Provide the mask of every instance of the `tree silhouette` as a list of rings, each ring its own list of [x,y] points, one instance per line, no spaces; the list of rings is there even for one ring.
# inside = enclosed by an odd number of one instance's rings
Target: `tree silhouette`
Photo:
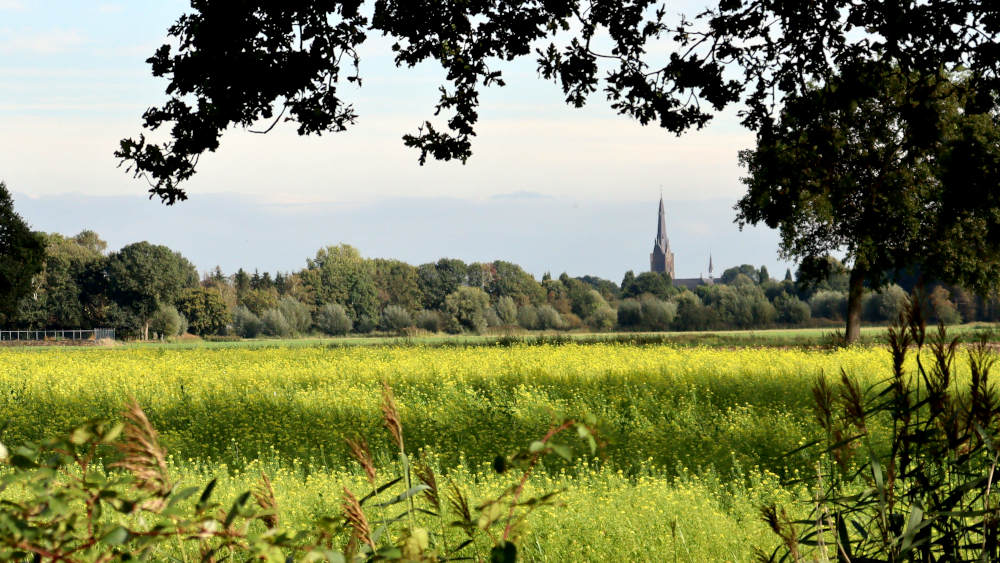
[[[717,5],[694,17],[668,18],[668,11],[651,0],[616,1],[606,0],[479,0],[472,2],[442,2],[438,0],[376,0],[370,9],[359,0],[217,2],[209,0],[191,0],[192,12],[182,15],[168,31],[178,46],[162,45],[148,61],[155,76],[168,78],[168,102],[144,112],[144,125],[150,131],[169,126],[169,139],[157,144],[144,136],[123,140],[117,154],[129,170],[151,182],[150,194],[170,204],[187,197],[179,184],[193,175],[200,155],[218,149],[222,132],[231,126],[250,127],[263,120],[265,132],[282,120],[296,122],[300,135],[339,132],[354,124],[357,117],[342,87],[362,84],[359,47],[372,32],[390,37],[396,65],[409,67],[432,59],[446,71],[434,115],[443,114],[443,124],[426,121],[403,141],[418,150],[421,164],[429,156],[439,160],[468,159],[478,117],[479,89],[504,85],[501,62],[534,54],[541,77],[558,83],[568,104],[579,107],[600,89],[613,109],[644,124],[655,123],[674,134],[705,125],[717,111],[740,101],[742,123],[753,130],[767,129],[784,100],[801,96],[851,62],[881,61],[894,65],[902,76],[965,68],[978,95],[965,99],[969,113],[980,113],[996,107],[1000,53],[995,47],[1000,25],[996,3],[971,1],[921,2],[914,0],[833,0],[810,2],[720,0]],[[908,86],[910,134],[919,139],[921,110],[935,103],[936,91],[918,83]]]
[[[32,291],[32,279],[42,268],[45,255],[45,240],[43,234],[31,231],[27,224],[14,210],[12,198],[4,183],[0,181],[0,324],[5,324],[13,320],[20,300]]]
[[[830,252],[844,252],[850,265],[846,338],[851,343],[859,338],[864,286],[884,284],[894,272],[918,268],[924,278],[963,285],[984,292],[997,287],[1000,270],[1000,202],[989,184],[1000,162],[1000,130],[988,114],[971,114],[963,111],[971,92],[967,83],[939,75],[905,75],[878,63],[851,66],[819,87],[787,101],[779,119],[758,133],[756,148],[740,153],[749,174],[744,180],[749,192],[737,204],[740,225],[763,223],[780,230],[782,254],[803,261],[803,273],[814,278],[824,274],[823,267]],[[917,143],[909,134],[906,112],[914,84],[928,90],[937,101],[922,108],[924,132]]]

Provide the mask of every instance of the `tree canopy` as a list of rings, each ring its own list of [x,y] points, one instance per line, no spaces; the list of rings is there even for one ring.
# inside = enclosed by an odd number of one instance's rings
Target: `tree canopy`
[[[42,269],[45,257],[45,240],[43,234],[32,231],[24,220],[15,212],[11,196],[4,183],[0,181],[0,323],[7,323],[14,317],[19,300],[32,291],[32,278]]]
[[[446,71],[434,112],[442,121],[425,121],[403,141],[419,151],[419,159],[464,160],[470,157],[481,88],[504,85],[502,62],[534,55],[541,77],[558,83],[569,105],[581,106],[600,89],[614,111],[677,134],[705,125],[717,112],[738,101],[743,124],[753,130],[767,129],[784,100],[800,96],[853,62],[882,61],[906,75],[965,69],[974,95],[964,100],[968,111],[978,114],[995,107],[1000,84],[1000,52],[995,41],[1000,30],[1000,9],[993,2],[892,0],[803,2],[722,0],[695,16],[668,17],[673,12],[651,0],[578,2],[571,0],[482,0],[474,2],[440,2],[436,0],[341,0],[269,2],[258,0],[237,3],[192,0],[190,10],[167,31],[176,45],[162,45],[148,61],[155,76],[167,78],[167,102],[144,112],[145,129],[170,128],[165,142],[148,141],[145,135],[123,140],[117,155],[131,172],[150,181],[150,193],[169,204],[187,197],[179,184],[193,175],[199,156],[218,149],[222,133],[231,126],[250,128],[263,121],[265,132],[282,120],[296,122],[300,135],[341,131],[354,124],[357,117],[344,86],[362,84],[360,47],[371,33],[389,36],[396,65],[402,68],[433,60]],[[918,81],[907,85],[906,137],[921,138],[923,117],[936,102],[937,91]]]
[[[758,133],[756,148],[740,153],[749,175],[743,180],[749,190],[737,206],[740,225],[763,223],[780,230],[782,254],[801,261],[807,277],[825,273],[829,253],[844,252],[850,265],[847,335],[850,341],[859,335],[863,285],[880,286],[898,271],[918,268],[928,280],[959,284],[984,292],[997,287],[1000,271],[1000,220],[996,190],[984,187],[996,176],[1000,153],[1000,131],[991,114],[967,112],[970,89],[960,76],[901,74],[895,69],[878,63],[851,66],[822,85],[786,101],[779,118]],[[914,83],[932,91],[936,101],[925,108],[921,139],[911,137],[905,111]]]

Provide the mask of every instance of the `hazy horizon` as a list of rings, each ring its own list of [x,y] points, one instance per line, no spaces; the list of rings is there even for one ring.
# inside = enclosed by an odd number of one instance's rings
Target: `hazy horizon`
[[[351,203],[273,203],[232,194],[210,194],[169,207],[140,196],[94,196],[75,194],[33,197],[14,191],[15,206],[34,229],[70,235],[89,228],[109,243],[109,251],[143,240],[166,245],[191,260],[202,273],[219,265],[229,275],[239,268],[272,272],[300,270],[320,247],[341,243],[352,244],[366,257],[396,258],[415,265],[449,257],[471,262],[506,260],[520,265],[538,278],[543,274],[596,275],[619,283],[625,271],[647,272],[656,228],[657,201],[596,201],[554,197],[528,192],[514,192],[480,200],[442,197],[415,197]],[[747,229],[741,233],[733,222],[732,201],[719,199],[694,202],[665,200],[669,238],[679,278],[707,276],[708,253],[712,253],[716,277],[727,267],[748,263],[767,266],[772,276],[780,278],[791,264],[778,260],[775,253],[777,234],[767,229]]]

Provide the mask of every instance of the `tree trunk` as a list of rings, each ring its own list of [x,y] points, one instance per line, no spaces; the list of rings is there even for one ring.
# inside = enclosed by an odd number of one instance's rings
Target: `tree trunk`
[[[864,268],[856,264],[850,273],[848,293],[846,334],[845,341],[848,344],[856,343],[860,337],[862,306],[862,301],[866,271]]]
[[[148,340],[149,321],[147,319],[144,323],[143,330],[143,340]]]

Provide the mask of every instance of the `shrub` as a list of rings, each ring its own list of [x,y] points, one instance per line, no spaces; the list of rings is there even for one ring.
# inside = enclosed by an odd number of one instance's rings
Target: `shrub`
[[[484,317],[486,322],[487,327],[497,327],[505,325],[494,308],[487,308],[484,313]]]
[[[161,339],[178,335],[181,327],[181,316],[174,307],[166,306],[161,308],[150,318],[149,325],[149,329],[158,334]]]
[[[642,324],[642,309],[640,303],[635,299],[629,298],[621,302],[617,311],[617,322],[620,327],[628,329],[636,329]]]
[[[778,321],[782,323],[791,324],[800,324],[808,321],[811,317],[811,310],[808,304],[793,296],[783,293],[774,299],[774,305]]]
[[[415,323],[417,327],[432,333],[437,333],[441,331],[442,327],[442,320],[439,312],[432,310],[422,310],[417,313],[415,319]]]
[[[412,318],[409,312],[403,307],[396,305],[389,305],[383,310],[381,329],[392,332],[401,332],[406,328],[412,326]]]
[[[863,317],[869,321],[894,321],[904,309],[907,299],[907,294],[900,286],[893,284],[879,290],[871,295],[863,304]]]
[[[236,561],[442,561],[456,558],[510,562],[518,561],[517,539],[522,536],[526,517],[537,507],[555,505],[555,492],[526,493],[525,485],[536,466],[553,454],[571,462],[574,452],[567,438],[581,441],[591,457],[597,453],[598,443],[593,420],[560,419],[542,436],[528,446],[495,458],[492,469],[510,483],[486,499],[468,498],[462,490],[447,483],[431,466],[404,448],[404,431],[392,391],[385,385],[381,409],[390,444],[401,464],[378,468],[367,442],[361,437],[344,436],[371,493],[356,495],[345,486],[340,494],[341,515],[324,516],[295,529],[283,529],[280,508],[270,478],[263,472],[253,488],[234,499],[220,499],[213,479],[205,485],[182,486],[170,475],[167,450],[160,444],[157,431],[137,403],[129,403],[121,424],[95,420],[73,429],[69,435],[21,445],[10,451],[0,442],[0,490],[17,490],[18,494],[6,494],[0,507],[0,518],[9,528],[0,542],[0,559],[7,561],[52,561],[179,560],[188,553],[202,554],[201,561],[216,561],[215,553]],[[93,460],[97,451],[117,451],[120,455],[107,472]],[[449,525],[465,530],[452,544],[443,533],[430,541],[429,530],[444,530]],[[404,514],[375,527],[387,506],[398,505]],[[489,555],[477,553],[484,545]]]
[[[253,338],[259,335],[263,329],[263,323],[251,310],[244,306],[240,305],[235,310],[233,314],[233,329],[238,336],[245,338]]]
[[[276,309],[271,309],[266,311],[261,318],[262,328],[263,333],[270,336],[281,337],[287,337],[293,335],[293,330],[291,326],[280,310]]]
[[[821,290],[816,293],[810,298],[809,303],[813,317],[822,317],[834,320],[842,320],[846,314],[847,302],[847,294],[843,292],[830,290]]]
[[[646,295],[641,298],[639,302],[641,313],[641,326],[647,330],[660,331],[668,330],[676,315],[677,309],[677,305],[673,303],[660,300],[650,295]]]
[[[511,297],[507,296],[502,296],[497,300],[496,311],[499,318],[504,325],[512,325],[517,324],[518,310],[517,305]]]
[[[539,328],[539,320],[537,308],[533,305],[527,304],[519,308],[517,318],[518,325],[527,330],[534,330]]]
[[[377,323],[375,319],[366,315],[361,315],[355,325],[355,332],[362,334],[368,334],[374,331],[377,327]]]
[[[330,335],[344,335],[350,332],[353,327],[353,323],[342,305],[331,303],[322,306],[317,310],[314,321],[315,325],[324,333]]]
[[[312,324],[311,315],[308,306],[289,296],[285,296],[279,300],[277,308],[285,319],[292,333],[299,334],[307,334]]]
[[[540,329],[557,330],[565,328],[566,325],[559,313],[552,305],[542,305],[537,308],[538,324]]]
[[[177,308],[187,318],[191,332],[200,335],[215,334],[224,331],[230,322],[230,316],[225,303],[221,295],[217,290],[198,287],[184,290],[177,300]]]
[[[613,329],[617,320],[617,313],[607,305],[604,306],[594,311],[586,320],[587,325],[592,329],[596,331],[607,331]]]
[[[822,375],[813,386],[816,417],[825,440],[816,453],[816,473],[809,491],[812,514],[794,522],[784,509],[773,505],[763,508],[763,517],[780,539],[780,545],[765,561],[995,561],[1000,547],[997,518],[1000,490],[993,484],[1000,454],[996,441],[1000,435],[1000,397],[989,379],[998,359],[985,340],[964,350],[959,347],[958,339],[949,339],[943,323],[934,334],[927,334],[922,307],[914,297],[905,308],[901,319],[887,332],[893,365],[886,381],[865,389],[848,373],[842,370],[839,386],[830,385]],[[870,433],[873,420],[893,420],[887,436]],[[957,377],[960,350],[966,353],[969,377]],[[917,362],[906,361],[911,353]]]
[[[478,332],[486,327],[485,311],[489,308],[489,297],[482,289],[474,287],[464,286],[448,295],[445,300],[445,312],[455,318],[462,327],[468,330]]]

